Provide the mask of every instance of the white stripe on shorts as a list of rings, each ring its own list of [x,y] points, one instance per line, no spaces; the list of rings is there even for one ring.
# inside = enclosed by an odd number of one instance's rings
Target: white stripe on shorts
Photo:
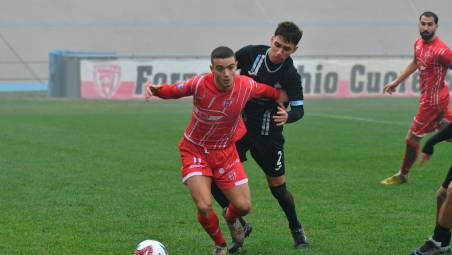
[[[236,187],[237,186],[241,185],[247,183],[248,183],[248,179],[246,179],[248,178],[244,179],[234,183]]]
[[[190,173],[184,177],[182,179],[182,183],[185,183],[187,180],[188,179],[193,176],[198,176],[202,175],[202,172],[192,172]]]

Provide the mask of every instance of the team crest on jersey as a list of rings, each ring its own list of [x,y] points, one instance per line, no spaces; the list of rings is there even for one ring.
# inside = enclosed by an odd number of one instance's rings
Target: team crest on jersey
[[[184,84],[182,83],[179,84],[178,83],[176,87],[179,89],[182,89],[184,86]]]
[[[279,82],[275,84],[274,87],[274,88],[281,89],[282,87],[282,86]]]
[[[97,86],[98,93],[103,97],[110,98],[114,95],[119,87],[121,75],[121,67],[118,65],[112,64],[110,65],[100,65],[94,66],[94,70],[93,74],[95,83]]]

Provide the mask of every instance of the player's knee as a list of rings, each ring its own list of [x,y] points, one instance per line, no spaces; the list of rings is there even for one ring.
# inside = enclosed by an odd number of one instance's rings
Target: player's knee
[[[249,214],[251,210],[251,201],[249,200],[244,200],[242,201],[241,201],[235,205],[240,215],[243,216]]]
[[[197,208],[199,213],[204,216],[209,214],[208,213],[212,210],[212,204],[204,201],[198,201],[196,204]]]
[[[412,147],[417,147],[419,145],[420,141],[414,136],[409,136],[411,137],[407,137],[405,140],[405,144]]]
[[[289,192],[286,187],[286,185],[284,182],[283,184],[275,187],[270,187],[272,194],[277,200],[282,200],[288,197],[289,196],[291,196]]]

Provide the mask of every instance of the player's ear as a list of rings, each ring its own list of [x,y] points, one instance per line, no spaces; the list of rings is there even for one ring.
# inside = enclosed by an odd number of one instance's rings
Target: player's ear
[[[214,72],[213,65],[210,65],[210,69],[212,73]]]

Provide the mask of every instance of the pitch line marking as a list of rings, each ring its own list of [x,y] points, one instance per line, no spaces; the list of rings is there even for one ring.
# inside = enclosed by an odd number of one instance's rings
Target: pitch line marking
[[[410,124],[406,122],[396,121],[391,121],[383,120],[368,118],[364,118],[349,116],[344,116],[342,115],[340,116],[328,114],[321,114],[313,113],[315,114],[310,114],[306,116],[311,116],[329,118],[333,119],[346,120],[364,122],[372,123],[385,124],[400,126],[406,126]]]

